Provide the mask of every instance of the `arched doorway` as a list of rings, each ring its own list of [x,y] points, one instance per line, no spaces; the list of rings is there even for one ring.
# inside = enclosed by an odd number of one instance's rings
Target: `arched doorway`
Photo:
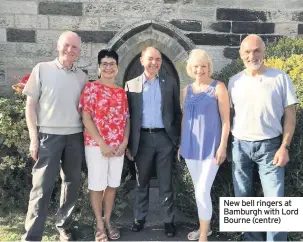
[[[123,84],[128,81],[134,78],[139,76],[143,73],[144,69],[140,62],[140,59],[141,53],[140,53],[132,60],[126,69],[125,74],[123,80]],[[176,81],[178,86],[180,85],[179,78],[178,74],[173,64],[167,56],[162,53],[161,52],[162,58],[162,62],[160,70],[160,73],[164,75],[173,77]],[[131,175],[131,180],[136,180],[135,166],[133,161],[130,161],[126,158],[127,165]],[[152,173],[152,179],[156,179],[157,178],[156,169],[154,165]]]

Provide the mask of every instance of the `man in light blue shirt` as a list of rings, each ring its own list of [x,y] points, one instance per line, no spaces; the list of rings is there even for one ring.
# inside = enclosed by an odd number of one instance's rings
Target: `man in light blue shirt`
[[[157,176],[159,183],[159,194],[164,223],[165,234],[170,237],[175,235],[173,204],[172,173],[173,152],[179,142],[181,123],[181,114],[179,94],[179,89],[176,80],[171,77],[159,75],[162,60],[161,53],[156,49],[152,47],[148,47],[142,51],[141,59],[141,63],[144,67],[144,73],[140,76],[125,83],[125,88],[128,99],[130,113],[131,129],[128,146],[127,155],[130,160],[134,160],[136,168],[137,184],[135,196],[134,213],[135,219],[131,228],[132,231],[137,232],[143,229],[148,211],[149,196],[149,184],[153,165],[156,165]]]
[[[160,87],[159,83],[159,79],[158,74],[154,79],[150,80],[147,80],[145,75],[144,73],[142,77],[143,93],[143,105],[142,126],[144,128],[164,128],[163,119],[162,121],[161,104],[162,100]]]

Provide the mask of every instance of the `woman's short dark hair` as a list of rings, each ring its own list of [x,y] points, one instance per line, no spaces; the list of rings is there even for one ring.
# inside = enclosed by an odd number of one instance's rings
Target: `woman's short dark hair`
[[[118,55],[115,50],[102,49],[98,54],[98,65],[100,65],[102,59],[105,58],[112,58],[116,60],[116,64],[118,65],[118,57],[119,59]]]

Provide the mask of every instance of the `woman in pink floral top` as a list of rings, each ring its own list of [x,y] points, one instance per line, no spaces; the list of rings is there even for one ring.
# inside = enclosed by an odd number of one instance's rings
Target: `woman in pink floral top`
[[[115,240],[120,238],[120,234],[118,229],[112,226],[110,220],[117,187],[120,185],[121,175],[123,167],[124,155],[128,140],[130,127],[129,120],[128,104],[126,94],[124,90],[115,84],[115,78],[118,72],[118,56],[116,52],[112,50],[101,50],[98,55],[98,62],[100,74],[100,79],[87,84],[82,93],[80,100],[79,108],[82,113],[83,121],[85,128],[84,134],[85,142],[85,153],[88,170],[88,188],[90,191],[91,204],[97,220],[96,231],[96,241],[107,241],[107,235],[110,239]],[[104,207],[104,222],[102,218],[102,202]]]

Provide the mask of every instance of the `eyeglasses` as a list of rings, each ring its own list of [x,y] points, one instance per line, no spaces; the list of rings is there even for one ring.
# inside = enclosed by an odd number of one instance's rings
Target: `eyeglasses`
[[[116,66],[116,63],[114,62],[109,62],[111,63],[106,62],[102,62],[100,63],[102,67],[106,68],[107,67],[111,67],[112,68]]]

